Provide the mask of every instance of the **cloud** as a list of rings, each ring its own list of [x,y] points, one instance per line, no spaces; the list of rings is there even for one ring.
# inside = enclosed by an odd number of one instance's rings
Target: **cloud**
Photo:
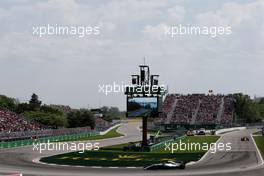
[[[223,4],[222,8],[214,11],[210,11],[203,13],[197,14],[196,19],[199,24],[216,25],[231,25],[235,27],[250,22],[258,22],[259,18],[263,18],[264,2],[262,1],[255,1],[255,2],[243,4],[240,4],[236,2],[231,2]]]
[[[183,22],[186,12],[185,8],[181,6],[177,5],[173,7],[168,9],[167,11],[168,13],[168,20],[173,24],[177,24]]]
[[[232,92],[240,88],[247,93],[264,94],[259,76],[263,74],[264,25],[263,2],[257,1],[246,3],[241,3],[235,0],[228,3],[221,3],[220,7],[210,8],[205,2],[198,11],[196,6],[191,6],[187,0],[180,3],[174,1],[144,0],[138,1],[134,0],[110,1],[98,2],[69,0],[65,1],[55,0],[57,1],[32,1],[1,3],[0,16],[0,69],[1,89],[2,93],[24,99],[26,95],[30,96],[31,92],[38,92],[45,102],[69,104],[75,107],[106,105],[116,105],[125,108],[125,96],[121,95],[108,97],[98,94],[98,84],[109,83],[113,81],[120,82],[129,82],[131,74],[136,73],[137,65],[142,64],[144,56],[153,72],[161,75],[161,82],[169,84],[171,92],[189,93],[194,92],[205,92],[213,87],[220,93]],[[101,35],[79,39],[75,37],[59,37],[53,36],[41,38],[32,35],[32,26],[44,24],[87,25],[99,25],[101,29]],[[231,25],[233,30],[232,35],[213,39],[205,36],[183,36],[172,39],[164,36],[164,27],[171,25],[176,25],[180,23],[185,24],[218,25]]]

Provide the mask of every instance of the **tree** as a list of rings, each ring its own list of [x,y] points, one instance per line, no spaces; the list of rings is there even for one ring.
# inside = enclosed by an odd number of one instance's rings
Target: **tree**
[[[69,126],[70,127],[81,127],[90,126],[93,130],[95,126],[95,120],[93,114],[89,111],[85,109],[80,109],[82,110],[78,110],[68,113],[67,118]]]
[[[256,122],[260,120],[261,118],[261,113],[259,107],[259,105],[252,100],[250,98],[248,95],[244,95],[241,93],[236,93],[238,94],[234,94],[233,96],[235,100],[234,107],[235,105],[235,112],[236,116],[240,119],[244,119],[247,123]]]
[[[111,107],[104,106],[101,108],[102,112],[103,116],[104,114],[103,119],[110,122],[114,119],[121,119],[125,117],[125,112],[121,112],[117,107]]]
[[[106,114],[108,112],[109,108],[107,106],[103,106],[101,109],[103,114]]]
[[[29,102],[29,104],[33,111],[34,110],[39,109],[41,105],[42,102],[38,100],[38,95],[37,95],[34,93],[33,93]]]
[[[63,113],[63,111],[59,109],[55,108],[52,107],[44,104],[44,106],[43,104],[40,108],[40,111],[42,111],[46,113],[52,113],[62,115]]]
[[[38,111],[27,111],[23,113],[23,116],[27,117],[28,119],[36,121],[45,125],[57,127],[67,126],[67,120],[65,115],[63,114],[60,115],[58,114],[48,112]]]
[[[0,95],[0,108],[4,108],[10,110],[10,111],[14,111],[17,107],[18,103],[19,103],[16,99],[8,97],[4,95]]]
[[[81,113],[81,120],[80,120],[82,124],[81,126],[90,126],[92,130],[93,128],[94,130],[95,124],[95,120],[93,115],[90,111],[82,109],[81,111],[80,109]]]
[[[264,98],[261,98],[259,102],[259,104],[264,104]]]
[[[33,109],[31,108],[30,108],[29,104],[25,103],[22,103],[18,104],[18,105],[16,109],[16,113],[20,114],[23,113],[27,111],[31,111]]]
[[[262,119],[264,119],[264,104],[258,104],[258,110]]]

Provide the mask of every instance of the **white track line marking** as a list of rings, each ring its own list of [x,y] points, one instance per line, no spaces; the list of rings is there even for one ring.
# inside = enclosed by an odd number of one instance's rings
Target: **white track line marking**
[[[192,161],[186,164],[186,165],[190,166],[189,165],[197,164],[206,158],[206,156],[210,154],[211,150],[210,151],[211,148],[200,158],[201,159],[195,162],[196,161]],[[216,144],[219,143],[219,142],[222,138],[224,135],[221,135],[217,141],[215,142]]]
[[[251,137],[253,142],[258,154],[261,161],[260,165],[263,165],[264,163],[262,156],[260,152],[254,139],[252,134],[250,134]]]

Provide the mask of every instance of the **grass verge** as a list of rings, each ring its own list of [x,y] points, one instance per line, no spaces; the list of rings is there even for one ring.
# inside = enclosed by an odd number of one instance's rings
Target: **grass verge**
[[[59,164],[76,165],[89,166],[100,166],[109,167],[113,166],[118,167],[139,167],[146,166],[152,164],[166,161],[171,160],[178,160],[191,161],[202,157],[203,153],[190,153],[186,154],[184,153],[174,154],[162,153],[132,152],[114,151],[116,152],[110,151],[95,151],[91,152],[86,152],[82,154],[76,152],[60,155],[58,155],[41,159],[42,162],[52,163]]]
[[[262,131],[256,131],[258,132],[253,133],[253,135],[262,135]]]
[[[113,138],[117,137],[124,136],[124,135],[118,132],[117,131],[117,130],[119,127],[120,126],[116,127],[111,130],[105,134],[104,135],[100,135],[87,137],[80,138],[79,140],[83,141],[84,140],[98,140],[102,139]]]
[[[114,128],[107,133],[103,135],[99,135],[99,132],[84,133],[72,135],[57,136],[53,136],[42,138],[36,139],[38,140],[30,139],[22,140],[6,142],[0,142],[0,149],[5,148],[12,148],[16,147],[29,146],[33,144],[34,143],[40,142],[43,143],[47,143],[48,141],[53,142],[65,142],[74,141],[93,140],[97,140],[111,138],[123,136],[123,134],[118,133],[117,130],[119,127],[119,126],[115,128]]]
[[[254,139],[260,152],[262,156],[263,159],[264,157],[264,136],[254,136]]]
[[[182,140],[178,141],[177,144],[180,145],[180,143],[186,144],[186,150],[173,150],[173,154],[174,153],[204,153],[208,150],[206,146],[210,146],[211,144],[216,142],[219,138],[219,136],[188,136]],[[159,153],[165,153],[172,152],[172,151],[167,150],[165,147],[154,151],[152,152]],[[188,150],[188,145],[191,146],[191,144],[195,144],[198,146],[194,147],[194,146],[189,148]],[[204,146],[206,147],[201,147]]]
[[[184,151],[172,153],[168,151],[159,150],[151,152],[126,152],[121,149],[128,144],[118,144],[120,145],[115,145],[101,148],[99,151],[87,151],[83,153],[74,152],[63,154],[53,156],[40,159],[42,162],[58,164],[71,165],[93,166],[116,167],[139,167],[146,166],[151,164],[158,163],[170,160],[181,160],[186,162],[199,160],[204,154],[206,151],[199,150],[197,151],[192,151],[184,152]],[[219,137],[215,136],[192,136],[184,139],[183,141],[186,142],[211,143],[216,142]]]

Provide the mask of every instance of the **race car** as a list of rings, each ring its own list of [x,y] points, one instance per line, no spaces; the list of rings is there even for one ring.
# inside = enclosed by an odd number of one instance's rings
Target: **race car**
[[[181,161],[175,161],[177,162],[171,161],[167,161],[167,162],[156,164],[151,165],[143,168],[146,170],[159,170],[174,169],[185,169],[185,162]]]
[[[199,135],[205,135],[205,129],[203,128],[199,129],[201,130],[196,131],[196,134]]]
[[[190,130],[188,130],[186,134],[188,136],[194,136],[194,131]]]
[[[241,141],[249,141],[249,138],[247,137],[243,137],[242,136]]]

